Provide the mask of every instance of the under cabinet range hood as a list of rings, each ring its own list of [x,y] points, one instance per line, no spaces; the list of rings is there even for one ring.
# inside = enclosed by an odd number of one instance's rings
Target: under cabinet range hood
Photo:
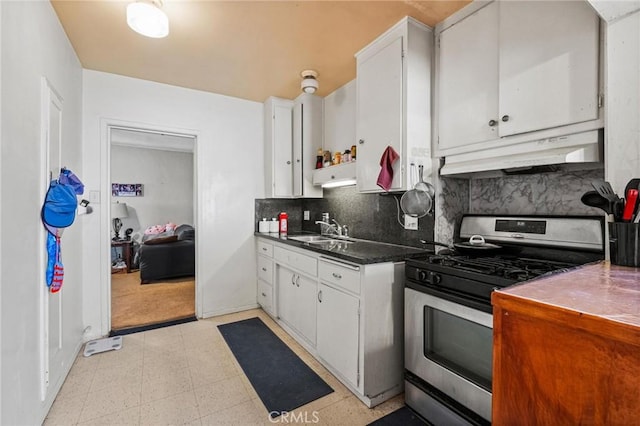
[[[596,165],[602,162],[603,130],[595,130],[586,132],[546,138],[533,141],[486,149],[474,152],[446,156],[444,164],[439,173],[444,176],[475,176],[479,174],[495,176],[512,172],[524,172],[528,169],[534,171],[541,166],[546,166],[568,164],[582,164],[586,167]]]

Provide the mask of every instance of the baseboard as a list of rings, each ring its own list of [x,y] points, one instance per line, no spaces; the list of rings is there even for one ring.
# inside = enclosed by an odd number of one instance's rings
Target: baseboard
[[[217,316],[230,314],[260,308],[260,304],[254,303],[256,304],[247,305],[238,307],[219,310],[204,312],[201,317],[203,319],[212,317]]]

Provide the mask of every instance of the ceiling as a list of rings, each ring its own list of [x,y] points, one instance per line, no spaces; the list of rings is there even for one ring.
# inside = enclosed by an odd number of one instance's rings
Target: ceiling
[[[129,29],[126,23],[126,1],[114,0],[75,1],[71,0],[50,0],[84,68],[122,75],[261,102],[271,95],[292,99],[300,94],[300,70],[313,69],[319,73],[319,95],[324,96],[355,78],[356,66],[354,54],[406,15],[433,26],[471,1],[449,1],[223,1],[165,0],[163,8],[170,20],[170,35],[163,39],[153,39],[142,36]]]

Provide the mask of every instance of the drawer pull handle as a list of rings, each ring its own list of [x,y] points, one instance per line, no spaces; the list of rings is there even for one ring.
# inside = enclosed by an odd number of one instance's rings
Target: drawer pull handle
[[[321,289],[318,293],[318,300],[321,304],[322,302],[322,291]]]
[[[262,248],[263,251],[267,251],[267,248],[266,247],[262,247]]]
[[[292,281],[292,285],[296,286],[295,285],[295,275],[292,274],[291,281]]]
[[[299,287],[300,287],[299,281],[300,277],[299,274],[296,279],[296,286]]]
[[[262,294],[262,296],[266,298],[267,297],[265,293],[264,292],[260,293]]]
[[[262,270],[265,272],[268,270],[264,267],[262,267]]]
[[[335,273],[336,272],[332,273],[333,277],[337,279],[341,279],[342,278],[341,274]]]

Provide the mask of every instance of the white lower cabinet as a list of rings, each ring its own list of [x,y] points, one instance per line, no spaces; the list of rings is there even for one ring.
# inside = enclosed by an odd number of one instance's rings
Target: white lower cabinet
[[[275,307],[273,303],[273,270],[274,266],[273,259],[273,245],[258,239],[257,248],[257,301],[263,309],[271,315],[276,315]]]
[[[319,286],[318,297],[317,322],[317,351],[320,358],[330,365],[346,380],[353,386],[357,388],[359,384],[359,329],[360,321],[359,314],[360,302],[359,298],[342,291],[333,288],[321,282]]]
[[[258,301],[280,326],[317,359],[369,408],[377,405],[403,392],[403,296],[404,262],[391,262],[361,265],[282,243],[259,238],[263,242],[269,241],[273,248],[274,287],[271,311],[266,308],[269,304],[260,291],[265,286],[258,285]],[[259,244],[257,253],[270,251]]]
[[[276,269],[277,279],[277,296],[278,316],[310,343],[314,346],[316,341],[316,299],[317,281],[295,272],[282,265],[277,265]]]

